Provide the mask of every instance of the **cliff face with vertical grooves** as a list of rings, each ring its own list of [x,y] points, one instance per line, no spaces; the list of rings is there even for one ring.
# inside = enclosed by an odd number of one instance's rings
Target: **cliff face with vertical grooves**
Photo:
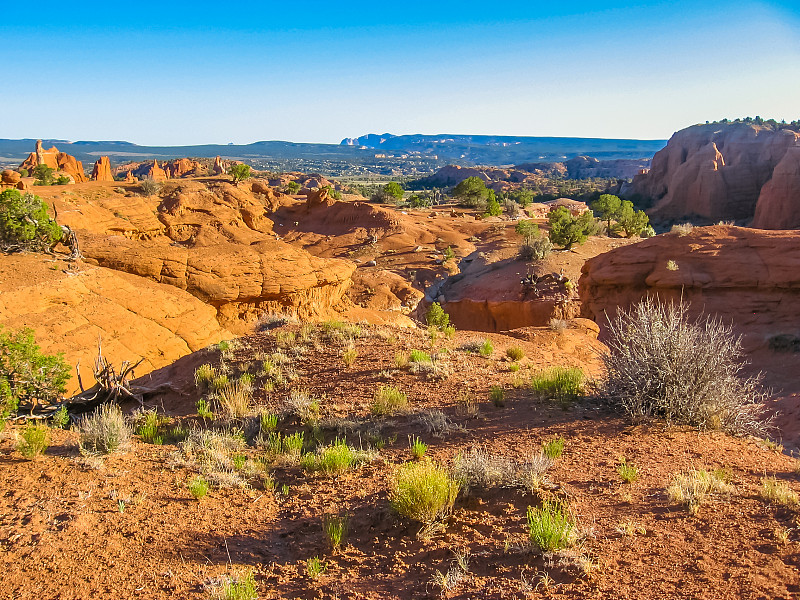
[[[787,129],[775,129],[750,123],[716,123],[689,127],[674,134],[666,147],[655,155],[649,172],[636,176],[632,183],[623,188],[622,195],[640,197],[654,202],[650,215],[657,220],[678,220],[696,217],[709,221],[731,220],[749,222],[755,227],[772,229],[800,227],[800,147],[800,133]]]

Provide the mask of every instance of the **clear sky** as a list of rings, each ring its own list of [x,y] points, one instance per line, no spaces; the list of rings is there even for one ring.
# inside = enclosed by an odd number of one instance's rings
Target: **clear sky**
[[[0,60],[4,81],[0,99],[0,138],[58,138],[74,140],[125,140],[141,144],[247,143],[260,140],[338,143],[342,138],[371,133],[447,133],[593,137],[667,138],[677,129],[706,120],[752,116],[791,120],[800,118],[800,1],[557,2],[454,1],[356,2],[309,1],[252,3],[154,2],[145,0],[133,3],[19,3],[4,7],[0,34]]]

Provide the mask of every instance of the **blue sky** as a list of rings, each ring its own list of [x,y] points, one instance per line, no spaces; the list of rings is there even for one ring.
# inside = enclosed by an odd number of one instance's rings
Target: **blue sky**
[[[703,2],[338,2],[265,2],[247,9],[223,3],[135,3],[123,7],[52,3],[4,7],[0,55],[6,82],[0,98],[0,138],[122,139],[142,144],[244,143],[273,139],[330,143],[371,132],[662,138],[687,125],[717,118],[758,115],[790,120],[800,118],[800,9],[791,2],[716,2]]]

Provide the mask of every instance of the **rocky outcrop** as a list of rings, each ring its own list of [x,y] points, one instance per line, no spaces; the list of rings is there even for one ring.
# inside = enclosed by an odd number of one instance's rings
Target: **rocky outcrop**
[[[649,172],[636,176],[631,184],[620,190],[623,196],[647,199],[655,203],[649,213],[656,219],[673,221],[697,217],[706,221],[750,221],[758,211],[759,217],[754,224],[759,227],[800,227],[800,220],[794,220],[789,216],[800,213],[800,198],[791,194],[798,184],[793,181],[792,171],[797,160],[794,149],[800,146],[800,134],[787,129],[776,129],[751,123],[716,123],[689,127],[674,134],[665,148],[655,155]],[[778,178],[772,185],[766,186],[776,173]],[[769,213],[783,215],[772,218]],[[777,174],[776,169],[786,159]],[[757,209],[757,204],[763,204],[763,208]]]
[[[94,163],[93,170],[91,176],[91,180],[96,181],[114,181],[114,178],[112,174],[109,157],[103,156]]]
[[[41,140],[37,140],[35,151],[31,153],[19,167],[21,169],[25,169],[31,174],[35,167],[42,164],[61,172],[71,177],[74,182],[79,183],[87,181],[81,161],[76,160],[75,157],[59,151],[55,146],[47,150],[43,148]]]
[[[21,182],[21,174],[15,171],[7,169],[2,171],[0,175],[0,184],[8,186],[15,186]]]
[[[647,295],[656,295],[665,300],[685,300],[691,303],[690,311],[696,315],[702,312],[722,317],[725,322],[734,322],[750,350],[765,346],[773,336],[784,334],[800,335],[797,317],[800,311],[800,247],[797,243],[797,235],[789,232],[773,232],[727,226],[695,228],[687,235],[665,234],[608,252],[587,261],[583,267],[579,285],[583,316],[593,319],[603,328],[606,324],[606,314],[613,316],[619,308],[627,308]]]
[[[759,197],[752,226],[756,228],[767,229],[787,229],[800,228],[800,145],[789,148],[773,171],[771,179],[762,187]]]
[[[224,167],[220,156],[216,156],[214,160],[214,165],[213,163],[212,171],[213,175],[223,175],[226,171]]]
[[[145,177],[151,179],[155,181],[165,181],[168,177],[167,172],[163,168],[159,167],[157,160],[154,160],[152,165],[146,172]]]
[[[331,316],[333,307],[340,303],[351,282],[350,277],[356,266],[345,261],[316,258],[302,250],[273,239],[246,246],[230,242],[191,248],[172,245],[159,240],[144,242],[123,238],[87,236],[82,247],[85,255],[94,259],[102,266],[131,273],[182,289],[216,308],[221,323],[235,331],[264,312],[292,313],[304,318]]]
[[[185,291],[126,273],[84,264],[73,270],[52,269],[52,257],[45,260],[39,255],[0,255],[0,320],[3,325],[15,329],[29,326],[35,331],[37,342],[46,353],[63,352],[68,363],[75,366],[79,361],[83,384],[93,384],[91,368],[97,351],[97,343],[101,339],[104,356],[117,366],[124,360],[131,361],[145,360],[136,371],[137,375],[162,367],[187,354],[232,336],[217,323],[215,310]],[[77,392],[77,380],[70,380],[70,392]]]

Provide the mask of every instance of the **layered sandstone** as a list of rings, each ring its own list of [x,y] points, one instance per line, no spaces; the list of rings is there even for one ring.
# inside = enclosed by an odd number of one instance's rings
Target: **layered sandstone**
[[[687,235],[665,234],[597,256],[584,264],[579,284],[583,315],[596,321],[603,327],[607,326],[606,315],[612,316],[621,308],[627,308],[649,294],[667,300],[683,299],[691,304],[690,312],[695,315],[703,313],[721,316],[725,322],[733,322],[739,332],[744,334],[748,350],[766,346],[770,338],[784,334],[799,335],[797,316],[800,312],[800,247],[795,233],[779,231],[773,232],[728,226],[695,228]]]
[[[96,181],[108,181],[113,182],[114,178],[111,169],[109,157],[103,156],[94,163],[93,170],[91,176],[91,180]]]
[[[81,161],[76,160],[73,156],[59,151],[55,146],[47,150],[43,148],[41,140],[37,140],[35,151],[31,153],[19,167],[21,169],[26,169],[30,174],[39,165],[44,165],[68,175],[74,182],[79,183],[87,181]]]
[[[653,218],[664,220],[677,220],[693,218],[709,221],[731,220],[747,222],[758,214],[753,226],[765,228],[800,227],[800,198],[794,192],[799,186],[797,178],[797,149],[800,144],[800,134],[788,129],[775,129],[750,123],[715,123],[690,127],[674,134],[666,147],[655,155],[649,172],[636,176],[631,184],[623,188],[622,195],[650,200],[655,203],[649,212]]]
[[[37,342],[46,353],[64,352],[68,364],[79,364],[84,385],[93,384],[91,369],[100,340],[104,356],[117,366],[124,360],[135,362],[144,359],[137,371],[139,375],[170,364],[182,356],[232,336],[217,323],[215,310],[190,294],[175,287],[159,285],[152,281],[126,273],[90,265],[70,266],[36,255],[0,255],[0,323],[13,329],[28,327],[34,330]],[[77,380],[70,381],[70,392],[77,391]]]

